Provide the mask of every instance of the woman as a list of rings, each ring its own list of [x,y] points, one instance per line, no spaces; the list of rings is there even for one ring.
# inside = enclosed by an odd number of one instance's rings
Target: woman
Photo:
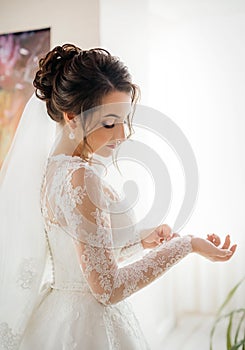
[[[7,349],[17,348],[22,350],[87,349],[150,349],[127,298],[163,275],[165,271],[190,253],[195,252],[213,261],[228,261],[235,252],[236,244],[230,248],[230,239],[228,235],[222,247],[218,235],[210,235],[205,239],[189,235],[182,237],[173,233],[168,225],[163,225],[144,232],[138,232],[134,223],[133,212],[122,206],[120,198],[110,185],[102,179],[100,159],[111,157],[118,144],[130,137],[132,113],[139,96],[139,89],[132,81],[127,69],[118,59],[102,49],[93,49],[84,51],[71,44],[54,47],[39,63],[39,69],[34,80],[37,97],[46,103],[47,113],[58,125],[58,137],[46,162],[40,190],[41,194],[41,208],[48,247],[52,265],[52,274],[41,294],[33,285],[37,286],[34,275],[40,278],[43,264],[24,270],[29,272],[28,277],[22,274],[22,289],[32,290],[30,304],[23,320],[18,321],[21,327],[11,326],[7,319],[0,324],[0,339]],[[35,101],[33,110],[36,111],[38,105]],[[127,259],[133,256],[138,258],[133,261]],[[145,248],[151,249],[143,255]]]

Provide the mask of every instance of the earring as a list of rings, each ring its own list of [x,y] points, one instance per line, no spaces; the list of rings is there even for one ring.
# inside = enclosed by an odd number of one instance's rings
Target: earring
[[[69,137],[71,140],[75,138],[75,136],[73,132],[72,131],[69,133]]]

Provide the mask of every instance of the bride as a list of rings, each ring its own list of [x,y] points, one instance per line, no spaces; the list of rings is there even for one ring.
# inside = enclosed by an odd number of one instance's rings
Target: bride
[[[213,261],[228,261],[235,252],[236,245],[230,246],[230,237],[226,236],[223,246],[217,234],[208,235],[206,239],[190,235],[182,237],[174,233],[167,224],[139,233],[134,223],[133,211],[123,208],[118,194],[102,177],[102,170],[106,167],[101,160],[113,156],[119,144],[127,139],[131,133],[134,107],[139,97],[139,88],[132,82],[126,66],[116,57],[112,56],[105,50],[99,48],[83,50],[71,44],[54,47],[41,61],[34,80],[35,93],[26,106],[10,149],[5,159],[0,175],[0,203],[1,221],[0,225],[1,243],[0,339],[1,349],[41,350],[82,349],[87,350],[150,349],[127,298],[160,277],[175,264],[189,254],[195,252]],[[45,277],[48,260],[51,265],[51,274]]]

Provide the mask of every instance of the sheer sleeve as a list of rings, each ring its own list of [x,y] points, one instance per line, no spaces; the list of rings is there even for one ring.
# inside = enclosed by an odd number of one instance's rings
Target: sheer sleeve
[[[137,219],[136,218],[133,210],[129,209],[131,220],[135,221],[133,232],[124,232],[127,236],[131,236],[128,242],[124,242],[126,243],[120,249],[117,255],[117,259],[118,263],[135,260],[143,254],[145,254],[145,249],[141,241],[148,236],[156,228],[150,228],[142,230],[138,230],[136,223]],[[106,193],[108,194],[108,198],[119,202],[119,203],[123,201],[126,206],[126,207],[130,208],[130,202],[125,203],[126,202],[125,198],[121,196],[107,183],[106,186],[107,186]]]
[[[119,257],[118,261],[121,262],[125,261],[133,256],[137,255],[143,252],[144,251],[144,247],[143,246],[140,237],[139,240],[136,238],[134,243],[126,245],[120,249]]]
[[[110,220],[110,215],[108,201],[108,197],[104,195],[104,191],[100,179],[93,171],[83,168],[79,168],[70,173],[63,188],[59,201],[59,205],[64,218],[60,223],[65,231],[72,236],[79,259],[82,272],[94,297],[101,303],[105,305],[117,303],[143,288],[164,274],[168,269],[179,261],[192,251],[191,237],[187,236],[175,238],[144,255],[141,259],[122,267],[118,265],[113,252],[115,248]],[[126,250],[131,248],[127,247]]]
[[[141,234],[137,231],[136,227],[133,231],[127,233],[127,238],[129,238],[127,242],[125,238],[125,245],[121,246],[118,252],[117,257],[118,262],[124,262],[128,260],[133,257],[134,258],[144,252],[144,248],[142,244],[142,239]],[[119,203],[122,201],[122,197],[120,197],[118,193],[107,183],[105,192],[108,197],[109,201],[112,200]],[[131,220],[136,220],[135,217],[134,213],[131,209],[130,212],[130,216]],[[120,236],[123,233],[119,233]],[[125,203],[125,198],[123,200]],[[129,203],[127,201],[128,205],[129,207]]]

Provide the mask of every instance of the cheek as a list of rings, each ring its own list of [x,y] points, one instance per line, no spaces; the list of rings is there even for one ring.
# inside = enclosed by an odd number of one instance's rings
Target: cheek
[[[105,130],[105,128],[100,128],[95,131],[88,136],[88,141],[92,148],[96,149],[102,146],[108,142],[111,139],[112,135],[112,131],[110,130]]]

